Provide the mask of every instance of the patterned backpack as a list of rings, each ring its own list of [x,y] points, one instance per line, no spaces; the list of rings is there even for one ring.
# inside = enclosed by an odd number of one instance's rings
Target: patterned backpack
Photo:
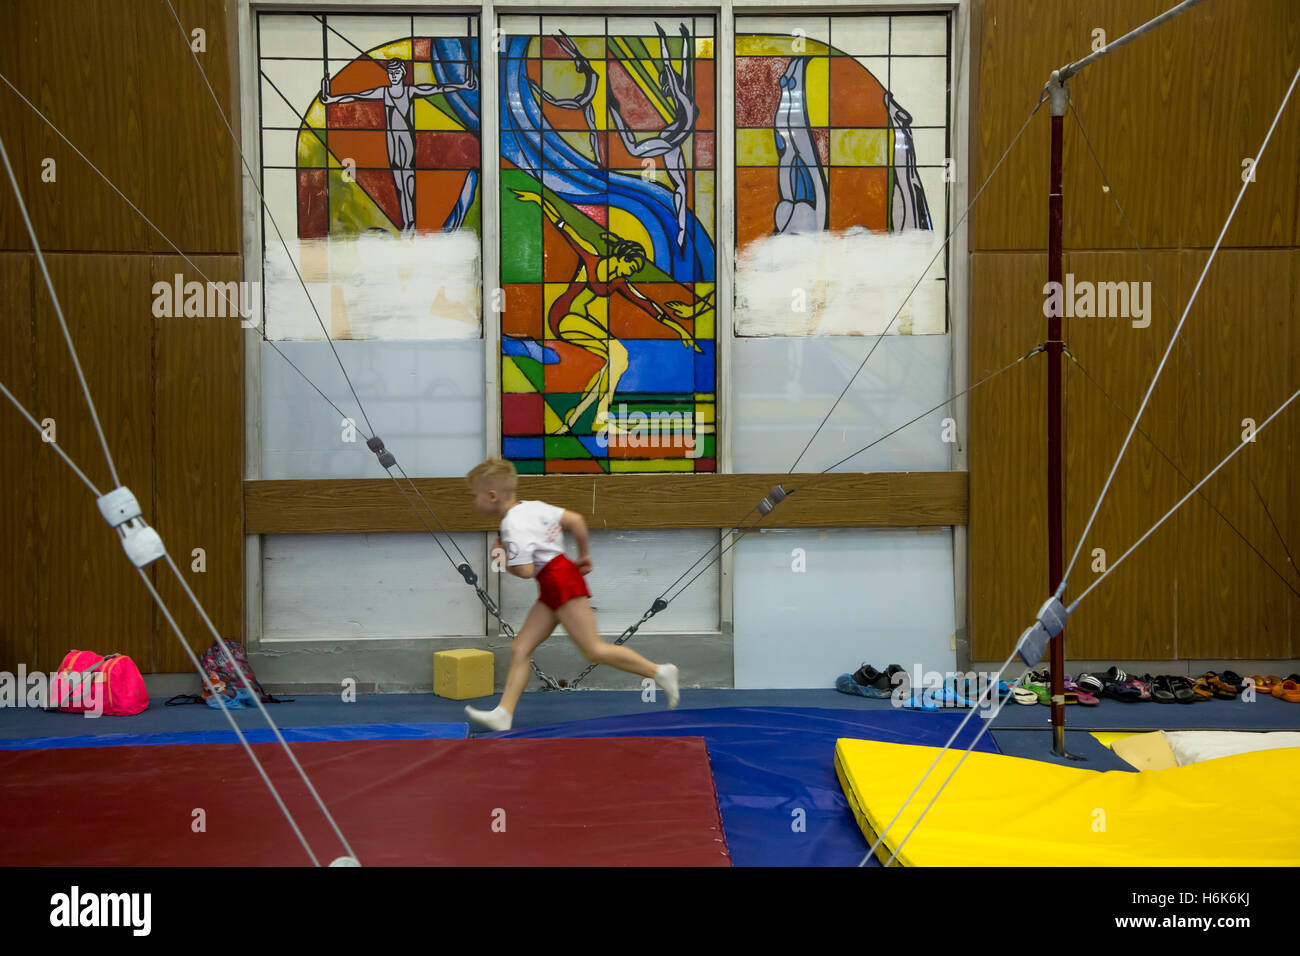
[[[225,641],[235,664],[234,668],[219,644],[215,643],[200,657],[200,664],[216,692],[215,696],[205,687],[201,696],[191,695],[180,695],[167,701],[168,706],[178,703],[205,703],[214,708],[240,709],[256,707],[241,679],[241,673],[262,703],[292,702],[292,698],[286,699],[277,698],[265,692],[256,678],[247,658],[246,650],[241,643],[234,641]]]

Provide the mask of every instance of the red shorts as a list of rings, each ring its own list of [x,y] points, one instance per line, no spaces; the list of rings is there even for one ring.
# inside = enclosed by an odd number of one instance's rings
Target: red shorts
[[[564,555],[558,555],[547,563],[536,576],[540,594],[539,599],[554,611],[571,599],[578,597],[590,597],[590,592],[587,587],[583,576],[576,565]]]

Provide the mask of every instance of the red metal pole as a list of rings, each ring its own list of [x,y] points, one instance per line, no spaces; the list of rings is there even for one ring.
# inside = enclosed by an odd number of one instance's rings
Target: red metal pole
[[[1048,502],[1049,594],[1055,594],[1064,573],[1063,498],[1062,360],[1063,347],[1061,314],[1064,306],[1063,271],[1063,232],[1062,159],[1064,110],[1067,102],[1064,83],[1054,79],[1051,85],[1051,138],[1048,265],[1050,282],[1058,283],[1053,288],[1062,291],[1054,298],[1062,307],[1049,310],[1046,349],[1048,369],[1047,398],[1047,480]],[[1051,723],[1053,731],[1053,753],[1065,757],[1064,659],[1063,632],[1050,641],[1051,695]]]

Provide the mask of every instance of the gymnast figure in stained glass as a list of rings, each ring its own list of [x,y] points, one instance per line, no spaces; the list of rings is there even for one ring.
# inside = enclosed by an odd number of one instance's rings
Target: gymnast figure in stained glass
[[[660,90],[673,113],[666,127],[655,135],[638,142],[621,115],[621,107],[612,90],[607,92],[610,120],[617,129],[628,153],[641,160],[663,157],[664,166],[673,188],[673,200],[678,226],[677,245],[684,249],[687,236],[687,212],[688,206],[686,162],[682,146],[694,130],[700,111],[694,100],[694,58],[689,54],[692,44],[690,33],[684,23],[680,27],[682,38],[680,75],[674,68],[668,52],[667,38],[661,26],[655,23],[665,55],[659,69]]]
[[[550,202],[534,191],[511,190],[521,201],[539,204],[547,219],[579,256],[579,266],[568,287],[555,301],[548,313],[549,324],[558,339],[590,352],[605,362],[587,384],[580,401],[566,416],[556,434],[567,434],[593,401],[598,404],[593,429],[616,433],[618,426],[609,419],[609,408],[620,378],[629,369],[627,348],[609,332],[607,295],[618,294],[679,335],[684,347],[702,352],[689,332],[675,319],[693,319],[713,308],[713,292],[688,305],[677,300],[662,306],[639,291],[628,279],[645,267],[645,249],[637,242],[606,232],[601,237],[608,245],[608,253],[602,256],[593,245],[564,220]]]
[[[572,58],[576,72],[584,78],[584,89],[576,97],[560,99],[553,97],[530,79],[528,81],[531,88],[547,102],[559,108],[581,110],[587,125],[594,158],[597,165],[603,165],[606,160],[602,159],[593,104],[599,85],[599,79],[587,58],[583,56],[569,36],[563,30],[553,39]]]
[[[413,115],[415,98],[432,96],[459,90],[473,90],[476,86],[476,79],[470,64],[466,63],[466,80],[455,84],[404,84],[407,66],[401,59],[390,59],[386,66],[390,85],[333,97],[329,92],[330,76],[322,78],[320,100],[321,104],[346,103],[367,100],[380,100],[384,104],[386,137],[389,161],[400,206],[402,236],[414,235],[416,222],[415,205],[415,139]]]

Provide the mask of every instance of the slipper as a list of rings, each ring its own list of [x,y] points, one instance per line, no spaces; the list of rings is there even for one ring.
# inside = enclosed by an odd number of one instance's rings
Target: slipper
[[[1046,671],[1031,670],[1026,670],[1018,682],[1021,688],[1033,694],[1034,698],[1033,703],[1050,705],[1050,677]],[[1031,701],[1021,699],[1017,696],[1018,702],[1028,703]]]
[[[1273,690],[1273,696],[1277,697],[1285,701],[1295,703],[1300,703],[1300,682],[1289,679],[1284,681]]]
[[[1064,680],[1064,685],[1066,692],[1066,703],[1076,702],[1079,704],[1087,706],[1096,706],[1099,702],[1095,696],[1082,690],[1076,682],[1071,679],[1070,675],[1065,675]],[[1072,693],[1074,697],[1074,701],[1069,700]]]
[[[1080,690],[1088,693],[1097,698],[1101,697],[1107,684],[1099,676],[1089,673],[1082,673],[1076,678],[1076,682]]]
[[[1113,666],[1103,675],[1099,675],[1105,684],[1102,694],[1109,698],[1124,702],[1139,702],[1142,698],[1142,689],[1120,668]]]
[[[950,687],[945,686],[941,692],[938,687],[914,691],[910,699],[902,704],[904,709],[915,710],[921,710],[925,712],[936,712],[942,709],[961,708],[971,708],[975,706],[973,702],[959,695]]]

